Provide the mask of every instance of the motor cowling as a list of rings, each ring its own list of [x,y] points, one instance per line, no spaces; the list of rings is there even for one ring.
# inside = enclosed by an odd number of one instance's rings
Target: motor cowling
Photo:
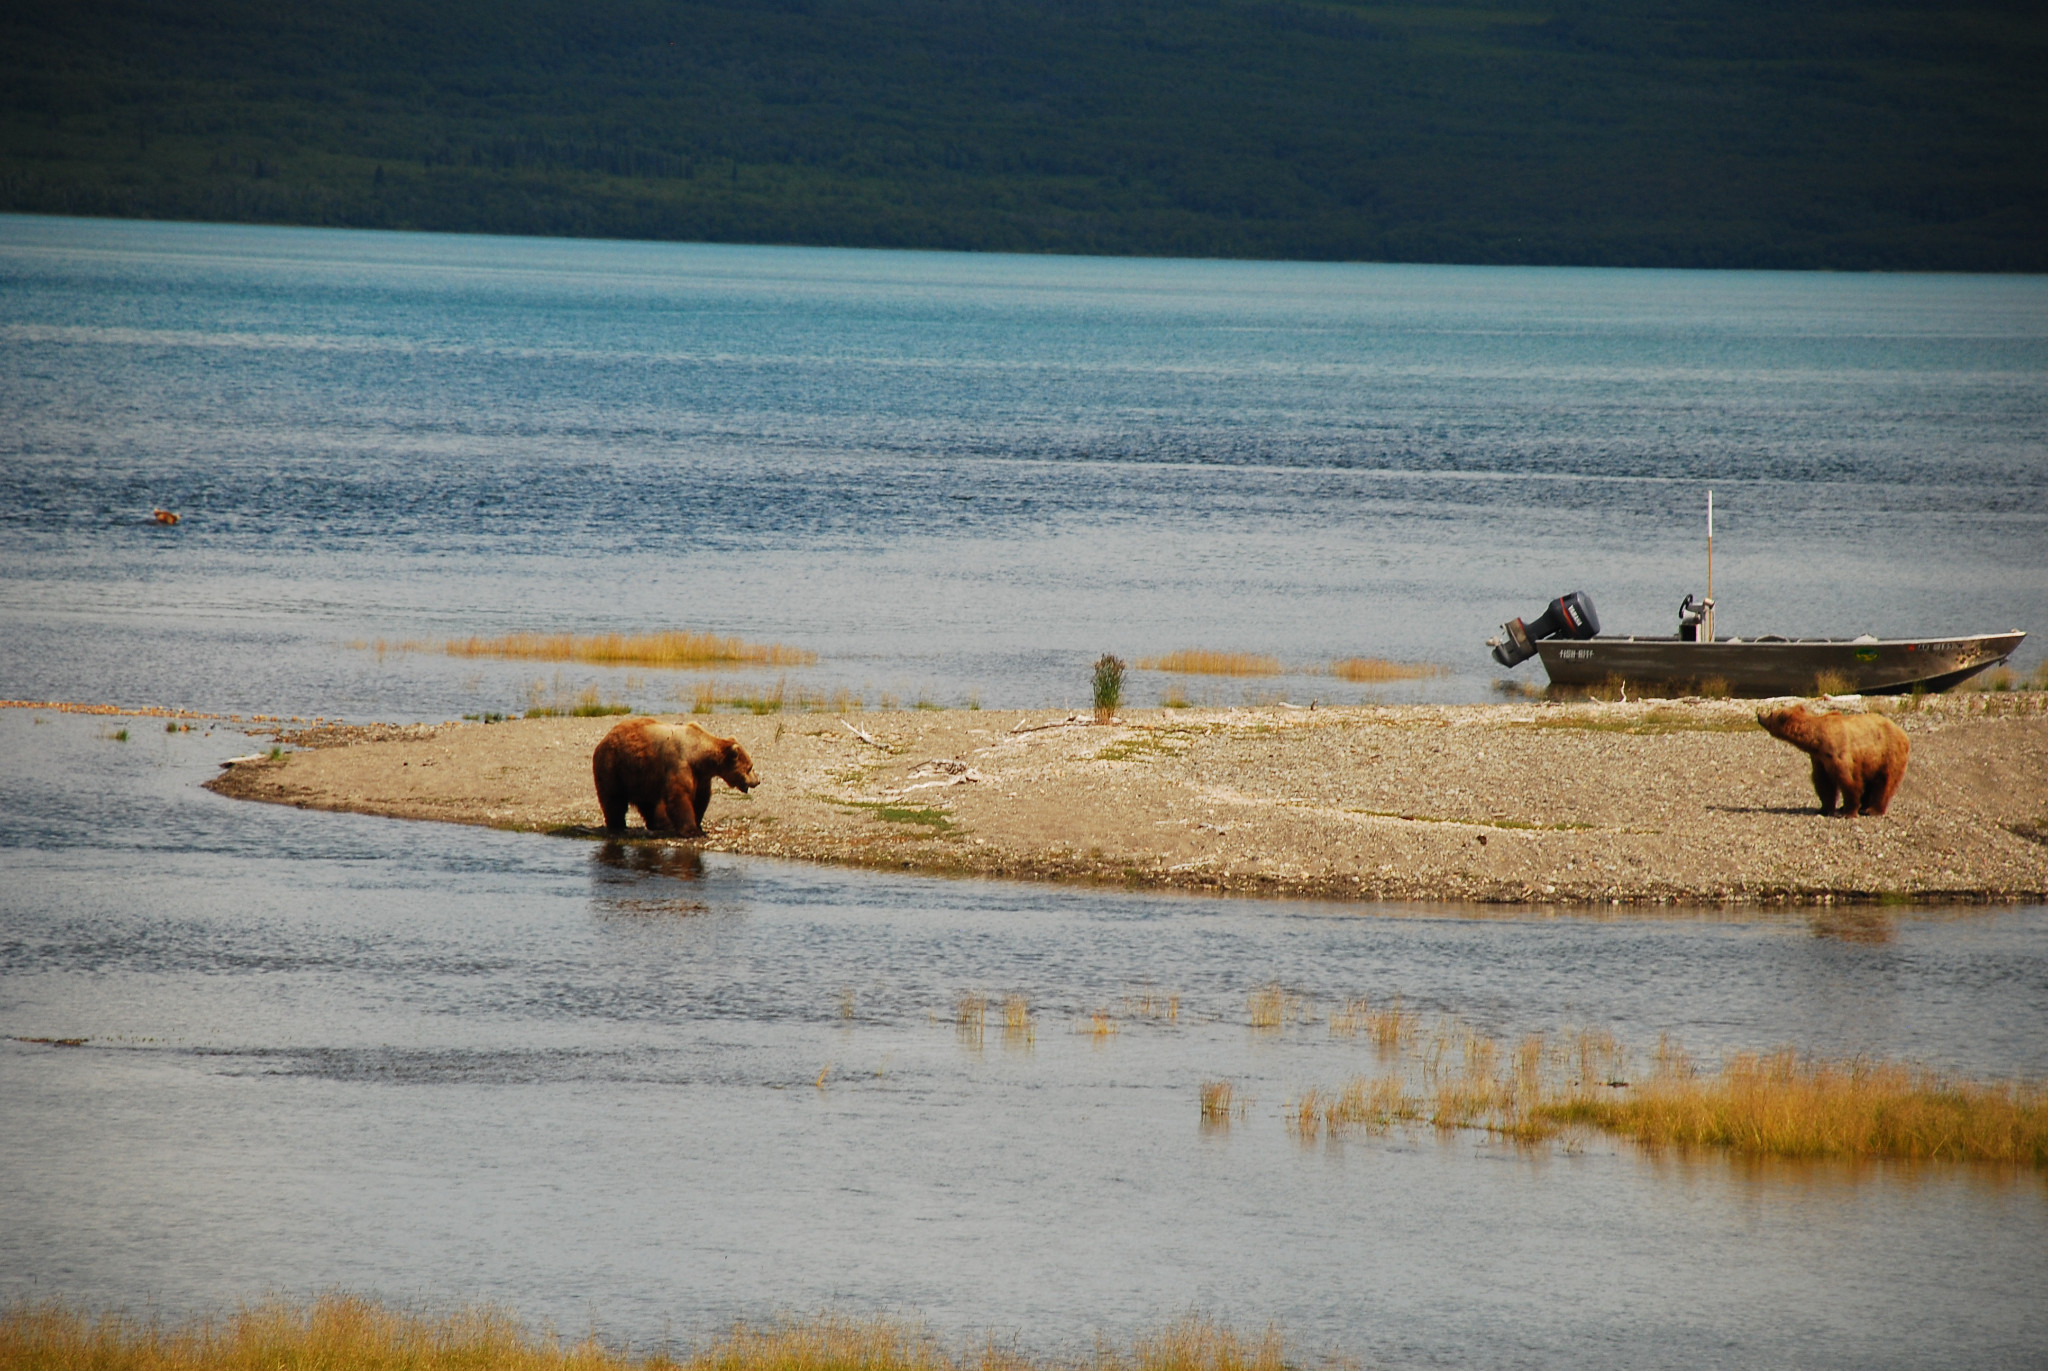
[[[1503,625],[1501,637],[1488,640],[1494,658],[1501,666],[1512,668],[1535,654],[1537,641],[1553,637],[1584,639],[1595,637],[1600,632],[1597,615],[1590,599],[1580,592],[1573,591],[1551,602],[1544,612],[1533,620],[1513,619]]]

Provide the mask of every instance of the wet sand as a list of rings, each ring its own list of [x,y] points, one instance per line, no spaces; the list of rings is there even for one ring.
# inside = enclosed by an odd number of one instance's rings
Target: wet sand
[[[1755,727],[1753,701],[1134,711],[1107,725],[1047,712],[968,711],[699,717],[749,748],[764,783],[748,796],[715,785],[702,849],[912,871],[1300,897],[1579,904],[1877,900],[2018,901],[2048,899],[2048,697],[1956,695],[1892,710],[1913,741],[1910,771],[1888,817],[1849,820],[1819,815],[1805,756]],[[285,758],[238,762],[209,785],[224,795],[293,806],[602,838],[588,758],[615,718],[281,730]]]

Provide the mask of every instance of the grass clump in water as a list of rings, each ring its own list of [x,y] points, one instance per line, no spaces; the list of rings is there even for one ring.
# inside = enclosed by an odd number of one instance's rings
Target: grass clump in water
[[[1446,669],[1436,664],[1400,662],[1378,658],[1353,657],[1334,660],[1328,667],[1329,674],[1343,680],[1358,683],[1382,683],[1426,678],[1445,674]]]
[[[1304,1137],[1413,1119],[1444,1129],[1477,1128],[1530,1141],[1589,1126],[1651,1146],[1716,1147],[1755,1155],[1797,1158],[1874,1158],[1987,1162],[2048,1170],[2048,1085],[2038,1081],[1970,1082],[1905,1064],[1804,1058],[1791,1049],[1734,1056],[1717,1074],[1699,1074],[1686,1054],[1663,1038],[1650,1058],[1648,1079],[1629,1080],[1629,1055],[1610,1033],[1592,1028],[1554,1039],[1531,1033],[1506,1052],[1496,1038],[1446,1022],[1410,1055],[1408,1071],[1371,1081],[1359,1078],[1336,1092],[1311,1087],[1287,1105],[1288,1127]]]
[[[1186,649],[1168,653],[1161,657],[1141,659],[1138,664],[1141,669],[1172,673],[1229,676],[1272,676],[1281,674],[1282,666],[1278,659],[1267,655],[1225,652],[1200,649]]]
[[[1713,1077],[1698,1077],[1682,1067],[1665,1070],[1626,1097],[1578,1099],[1547,1105],[1537,1112],[1548,1123],[1586,1123],[1654,1145],[1719,1146],[1746,1153],[1791,1157],[1870,1157],[2000,1162],[2048,1168],[2048,1094],[2038,1082],[1975,1083],[1896,1063],[1809,1060],[1787,1048],[1768,1055],[1737,1055]]]
[[[1247,1000],[1248,1026],[1262,1030],[1279,1030],[1290,1020],[1298,1021],[1305,1017],[1307,1007],[1300,998],[1289,993],[1276,983],[1257,990]]]
[[[13,1371],[90,1367],[94,1371],[276,1371],[281,1367],[344,1371],[767,1371],[1062,1371],[1063,1363],[1030,1360],[985,1343],[955,1354],[920,1326],[895,1320],[826,1315],[759,1326],[739,1325],[695,1352],[634,1355],[589,1338],[571,1343],[552,1333],[533,1333],[502,1308],[471,1307],[440,1315],[401,1312],[356,1296],[327,1296],[308,1305],[273,1300],[226,1316],[171,1325],[116,1315],[92,1315],[57,1305],[18,1306],[0,1317],[0,1368]],[[1192,1316],[1136,1341],[1128,1351],[1099,1347],[1091,1362],[1096,1371],[1283,1371],[1282,1344],[1276,1332],[1250,1338]]]
[[[734,664],[781,666],[806,666],[816,664],[817,653],[780,644],[754,644],[735,637],[683,631],[667,631],[643,634],[516,634],[490,638],[473,637],[448,641],[442,646],[447,655],[549,661],[575,661],[595,664],[688,668]],[[397,645],[400,650],[417,650],[424,645],[409,642]]]

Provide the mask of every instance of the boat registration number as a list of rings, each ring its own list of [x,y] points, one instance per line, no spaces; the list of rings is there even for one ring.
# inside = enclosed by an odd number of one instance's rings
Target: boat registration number
[[[1591,660],[1595,654],[1592,649],[1585,649],[1563,648],[1558,655],[1564,660]]]

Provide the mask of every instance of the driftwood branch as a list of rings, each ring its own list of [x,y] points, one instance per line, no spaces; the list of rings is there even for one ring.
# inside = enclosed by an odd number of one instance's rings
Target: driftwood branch
[[[1091,721],[1085,716],[1077,713],[1060,720],[1037,724],[1029,724],[1021,722],[1009,731],[1013,735],[1087,724]]]
[[[841,718],[839,722],[862,741],[886,752],[890,750],[887,746],[865,730]]]

